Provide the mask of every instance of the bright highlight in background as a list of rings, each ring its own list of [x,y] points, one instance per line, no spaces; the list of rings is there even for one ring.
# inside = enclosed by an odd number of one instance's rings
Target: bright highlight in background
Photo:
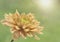
[[[40,0],[40,4],[44,7],[48,7],[52,5],[52,0]]]
[[[53,0],[36,0],[34,1],[39,7],[40,8],[44,11],[46,12],[47,11],[52,11],[54,6],[54,2],[56,1]]]
[[[53,0],[37,0],[35,1],[38,5],[39,6],[44,9],[48,9],[52,7],[53,5]]]

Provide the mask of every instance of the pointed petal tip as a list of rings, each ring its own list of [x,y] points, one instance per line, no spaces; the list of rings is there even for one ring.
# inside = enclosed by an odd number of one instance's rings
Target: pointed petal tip
[[[20,13],[18,11],[17,8],[15,13],[18,14]]]

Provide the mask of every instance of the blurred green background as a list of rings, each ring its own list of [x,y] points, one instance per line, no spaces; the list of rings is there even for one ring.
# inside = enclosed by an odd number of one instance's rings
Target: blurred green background
[[[17,42],[60,42],[60,0],[53,0],[53,5],[51,4],[53,6],[49,7],[48,6],[44,7],[37,3],[39,2],[36,2],[40,0],[0,0],[0,19],[3,19],[4,18],[4,14],[7,13],[12,12],[10,13],[14,13],[16,10],[16,9],[20,12],[18,13],[22,13],[25,12],[26,14],[30,12],[33,13],[34,13],[35,16],[37,20],[38,20],[42,23],[40,24],[45,27],[43,31],[44,34],[42,35],[38,35],[40,38],[40,40],[36,40],[33,38],[28,38],[27,36],[27,39],[20,38],[14,41]],[[11,38],[11,36],[12,36],[10,32],[10,28],[1,24],[0,25],[0,42],[10,42]],[[47,4],[48,4],[48,3],[47,2]],[[47,8],[46,9],[46,7],[47,7]]]

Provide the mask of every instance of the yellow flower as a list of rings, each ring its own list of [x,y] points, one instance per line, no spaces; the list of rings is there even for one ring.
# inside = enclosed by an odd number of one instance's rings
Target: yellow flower
[[[37,34],[42,34],[43,27],[39,25],[41,24],[37,21],[32,13],[24,14],[26,13],[19,14],[17,10],[16,11],[14,14],[8,13],[10,14],[5,14],[4,17],[5,15],[5,19],[2,20],[2,24],[6,25],[10,27],[11,27],[10,30],[13,36],[13,39],[16,39],[20,37],[21,36],[26,39],[27,35],[29,37],[35,37],[35,39],[39,39],[39,36],[38,38],[36,34],[39,33]]]

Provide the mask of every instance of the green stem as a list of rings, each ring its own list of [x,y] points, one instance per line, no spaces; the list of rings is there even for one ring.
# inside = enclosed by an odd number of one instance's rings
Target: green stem
[[[13,38],[11,41],[12,42],[14,42]]]

